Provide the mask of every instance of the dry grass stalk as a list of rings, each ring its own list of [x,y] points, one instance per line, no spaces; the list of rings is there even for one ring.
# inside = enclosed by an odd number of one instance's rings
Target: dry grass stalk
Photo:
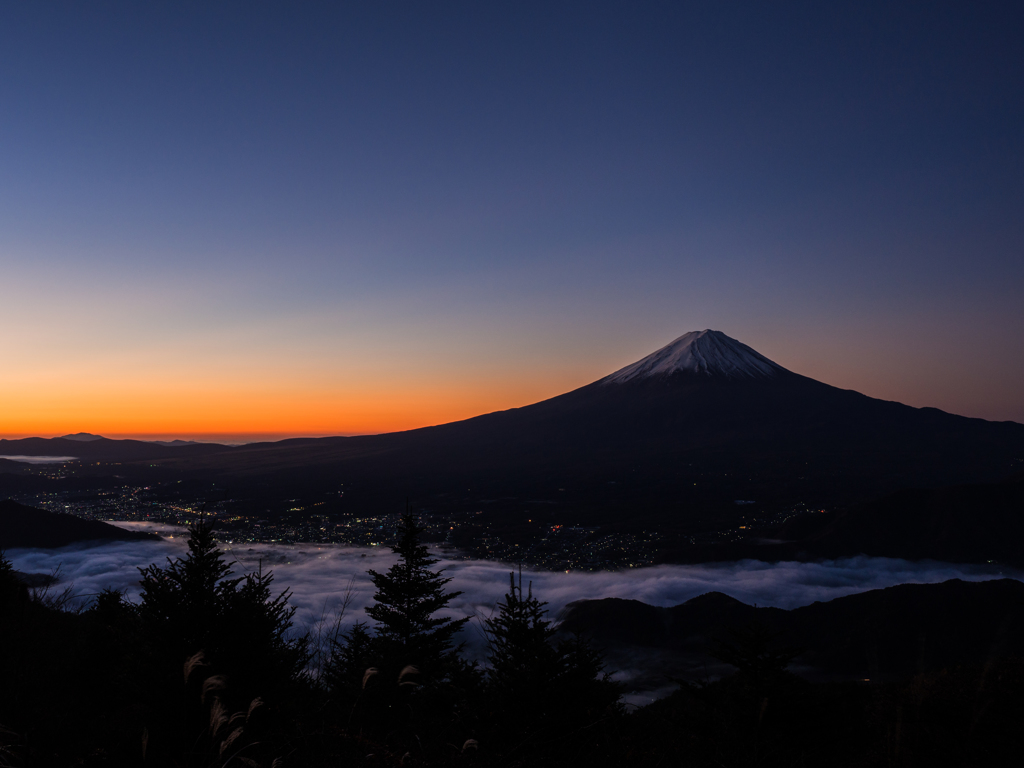
[[[219,698],[215,698],[210,710],[209,727],[210,733],[216,736],[219,731],[228,723],[230,718],[223,704]]]
[[[404,678],[410,675],[419,675],[419,671],[418,668],[412,665],[406,665],[401,671],[398,677],[398,684],[402,686]]]
[[[231,731],[221,744],[219,750],[219,754],[222,758],[224,754],[243,734],[243,727],[238,727]]]
[[[216,697],[226,689],[227,681],[225,676],[221,675],[213,675],[205,680],[202,687],[202,701],[205,705],[212,697]]]
[[[378,674],[378,668],[372,667],[367,669],[364,673],[362,681],[362,688],[365,689],[368,683],[374,676]]]
[[[355,576],[352,576],[342,595],[341,604],[332,610],[328,610],[328,600],[324,600],[319,615],[312,614],[307,624],[306,637],[308,641],[309,659],[306,671],[315,682],[319,683],[323,682],[323,676],[334,647],[338,645],[342,638],[344,618],[355,596]]]
[[[246,721],[248,722],[258,710],[264,707],[264,702],[261,698],[257,697],[251,702],[246,715]]]
[[[209,668],[203,651],[199,651],[187,660],[184,665],[184,679],[187,685],[190,681],[193,675],[197,670]]]

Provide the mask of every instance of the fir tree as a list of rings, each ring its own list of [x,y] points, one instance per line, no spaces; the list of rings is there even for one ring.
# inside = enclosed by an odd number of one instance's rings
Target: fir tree
[[[546,682],[560,674],[560,660],[552,642],[555,631],[544,617],[546,604],[533,596],[531,582],[524,596],[521,572],[517,586],[514,574],[510,574],[510,588],[503,601],[498,603],[498,614],[484,620],[489,648],[489,664],[488,679],[491,684],[513,698],[519,698],[521,693],[546,687]]]
[[[497,614],[485,620],[489,649],[487,681],[488,699],[493,710],[488,717],[492,723],[500,723],[500,728],[491,734],[491,739],[500,744],[524,746],[542,735],[560,731],[564,733],[597,721],[615,704],[619,694],[618,687],[603,674],[603,657],[579,635],[556,642],[556,631],[546,617],[546,604],[533,596],[531,583],[524,594],[521,575],[518,584],[511,573],[509,590],[497,607]]]
[[[429,677],[441,677],[455,661],[459,648],[453,646],[453,637],[468,620],[434,616],[462,592],[446,592],[445,587],[452,579],[430,569],[439,561],[430,556],[427,547],[419,541],[422,531],[413,515],[408,513],[402,517],[399,541],[392,549],[401,559],[384,574],[371,570],[369,574],[375,586],[374,604],[366,609],[366,613],[375,623],[375,644],[378,656],[389,673],[410,664]]]
[[[288,605],[290,594],[288,590],[272,596],[273,573],[258,570],[242,576],[232,576],[231,565],[217,545],[210,527],[201,523],[190,529],[189,552],[185,558],[169,559],[166,568],[153,565],[140,569],[142,590],[138,613],[144,629],[158,653],[172,658],[176,664],[202,649],[217,665],[237,678],[248,679],[265,695],[294,679],[301,673],[307,659],[305,639],[290,640],[287,635],[296,609]]]
[[[349,631],[341,633],[338,639],[332,640],[330,657],[326,666],[324,677],[330,690],[340,697],[356,695],[362,687],[366,671],[378,663],[375,657],[373,638],[369,633],[365,622],[356,622]]]
[[[225,562],[222,552],[218,549],[210,527],[200,523],[191,528],[188,543],[189,554],[183,558],[167,559],[167,567],[162,568],[155,564],[140,569],[141,600],[140,615],[149,627],[165,639],[183,659],[213,642],[220,627],[229,597],[236,590],[243,577],[228,579],[232,574],[231,563]]]

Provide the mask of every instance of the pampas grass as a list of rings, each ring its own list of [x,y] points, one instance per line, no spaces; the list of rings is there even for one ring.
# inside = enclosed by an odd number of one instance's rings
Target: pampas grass
[[[369,682],[372,678],[378,674],[378,669],[374,667],[369,667],[364,673],[362,680],[362,689],[365,690]]]
[[[202,701],[205,705],[211,698],[219,697],[226,689],[227,685],[226,677],[222,675],[214,675],[209,677],[203,682],[201,696]]]
[[[262,743],[251,739],[251,732],[254,720],[258,721],[266,706],[264,700],[258,697],[252,699],[244,710],[232,712],[224,701],[229,689],[228,678],[221,674],[209,674],[211,669],[203,652],[199,651],[187,659],[183,666],[184,684],[188,686],[201,682],[198,698],[200,705],[206,709],[206,726],[197,740],[195,750],[204,737],[208,740],[206,757],[200,757],[199,763],[214,768],[225,768],[230,765],[241,765],[250,768],[265,768],[265,764],[259,762],[243,752]],[[148,739],[148,732],[143,732],[143,756],[144,760]],[[203,754],[193,752],[195,758]],[[280,766],[279,757],[274,764]],[[194,758],[190,758],[189,764],[193,763]],[[0,768],[7,768],[1,762]]]
[[[406,665],[401,671],[398,677],[398,685],[415,685],[413,681],[407,682],[403,682],[404,678],[410,675],[419,675],[420,673],[417,667],[410,665]]]
[[[209,668],[203,651],[199,651],[187,660],[184,665],[183,670],[185,683],[188,684],[194,674],[201,671]]]
[[[3,741],[0,745],[0,768],[14,768],[16,765],[16,756],[11,742],[18,741],[18,734],[2,725],[0,725],[0,737]]]

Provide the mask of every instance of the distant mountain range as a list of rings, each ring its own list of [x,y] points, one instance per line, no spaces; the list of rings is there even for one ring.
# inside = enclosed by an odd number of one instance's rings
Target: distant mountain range
[[[7,456],[69,456],[85,461],[111,461],[115,462],[152,460],[182,455],[181,451],[186,450],[199,454],[219,452],[229,450],[228,446],[218,444],[176,440],[166,441],[117,440],[83,433],[55,438],[44,438],[0,439],[0,458]]]
[[[344,492],[344,510],[355,512],[400,510],[408,497],[421,509],[484,509],[529,515],[530,503],[542,501],[568,523],[660,522],[699,518],[713,528],[717,517],[736,516],[735,499],[778,505],[801,502],[816,506],[849,505],[908,488],[994,482],[1024,468],[1024,424],[992,422],[877,399],[822,383],[790,371],[719,331],[690,332],[639,361],[589,385],[539,403],[438,426],[382,435],[299,439],[231,447],[208,444],[168,446],[138,441],[46,439],[0,441],[0,455],[31,454],[77,455],[85,459],[153,464],[162,472],[230,486],[236,498],[245,488],[283,497],[320,492]]]
[[[101,436],[89,433],[80,432],[80,433],[65,435],[59,439],[81,442],[92,442],[105,439]],[[144,441],[153,444],[171,447],[202,444],[197,441],[189,441],[178,439],[172,440],[160,440]]]
[[[559,629],[564,633],[584,632],[617,660],[647,660],[661,665],[660,677],[670,674],[702,680],[709,668],[719,673],[725,670],[708,656],[715,640],[731,641],[733,632],[758,624],[773,637],[772,647],[800,650],[793,666],[811,678],[883,681],[906,678],[920,672],[967,664],[983,664],[994,659],[1024,654],[1024,583],[1009,578],[972,583],[954,579],[940,584],[907,584],[851,595],[790,610],[751,606],[715,591],[670,608],[660,608],[637,601],[612,598],[574,602],[564,609]]]

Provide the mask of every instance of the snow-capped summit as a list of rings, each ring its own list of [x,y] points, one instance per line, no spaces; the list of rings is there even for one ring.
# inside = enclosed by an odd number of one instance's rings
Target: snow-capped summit
[[[637,362],[623,368],[601,380],[604,384],[622,383],[649,377],[683,373],[740,378],[770,377],[787,370],[754,350],[721,332],[707,329],[687,333]]]

